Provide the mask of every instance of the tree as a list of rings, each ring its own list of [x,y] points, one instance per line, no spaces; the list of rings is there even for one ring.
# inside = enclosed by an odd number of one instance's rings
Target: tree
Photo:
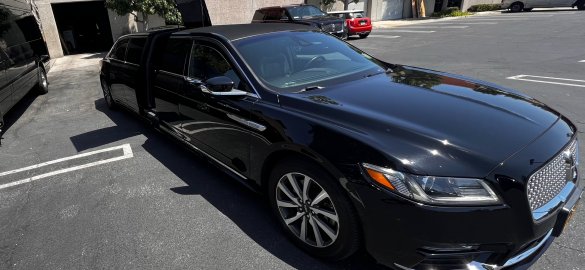
[[[321,5],[326,6],[330,6],[334,4],[335,2],[339,1],[344,3],[344,10],[348,10],[349,6],[349,4],[353,2],[354,3],[356,4],[359,3],[360,0],[321,0]]]
[[[114,11],[119,15],[123,15],[130,14],[134,15],[136,21],[144,24],[145,27],[148,31],[148,16],[156,14],[164,18],[167,23],[172,24],[181,24],[181,16],[176,7],[176,3],[172,0],[105,0],[105,6]],[[142,21],[137,17],[139,12],[142,16]]]

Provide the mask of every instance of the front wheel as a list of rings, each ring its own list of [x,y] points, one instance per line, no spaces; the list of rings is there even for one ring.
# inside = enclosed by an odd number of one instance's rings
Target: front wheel
[[[113,99],[111,92],[111,90],[107,82],[103,79],[101,81],[102,92],[103,90],[104,99],[108,108],[112,110],[118,109],[117,108],[117,106],[114,100]]]
[[[36,87],[37,92],[39,95],[43,95],[48,93],[48,85],[49,85],[46,73],[43,67],[39,66],[38,71],[38,83]]]
[[[291,159],[278,164],[271,173],[269,185],[269,200],[274,213],[288,236],[298,246],[310,254],[319,257],[335,260],[342,260],[352,255],[358,248],[361,241],[358,222],[356,213],[349,201],[350,199],[338,183],[318,166],[312,163],[303,160]]]
[[[523,3],[519,2],[517,2],[513,3],[510,7],[510,11],[515,13],[516,12],[520,12],[522,11],[524,6]]]
[[[578,6],[577,7],[578,10],[585,10],[585,3],[582,4]]]

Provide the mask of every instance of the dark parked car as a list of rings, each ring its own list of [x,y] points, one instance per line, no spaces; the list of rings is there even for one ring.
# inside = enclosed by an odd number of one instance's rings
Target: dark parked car
[[[270,23],[281,22],[302,24],[309,25],[319,28],[323,31],[337,36],[343,38],[347,38],[347,31],[345,23],[345,20],[333,15],[329,15],[313,5],[300,4],[300,5],[277,6],[258,9],[254,14],[252,22],[255,23]]]
[[[363,246],[379,263],[401,269],[478,269],[523,268],[534,262],[563,230],[583,191],[577,171],[578,151],[576,127],[566,118],[546,105],[521,93],[492,84],[452,74],[383,62],[338,39],[306,25],[260,24],[217,26],[129,35],[120,38],[103,61],[100,76],[106,103],[111,107],[124,107],[149,120],[154,126],[210,160],[245,185],[266,194],[275,216],[290,239],[309,254],[327,259],[344,259]]]
[[[3,116],[35,86],[40,95],[48,92],[48,83],[43,62],[48,59],[46,47],[35,19],[29,11],[30,7],[26,4],[15,1],[11,1],[5,4],[0,2],[0,135],[4,124]]]

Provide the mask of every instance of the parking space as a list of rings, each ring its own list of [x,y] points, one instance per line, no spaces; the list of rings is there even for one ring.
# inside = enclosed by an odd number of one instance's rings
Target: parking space
[[[6,116],[6,129],[0,149],[0,253],[0,269],[348,269],[380,269],[363,253],[348,261],[337,263],[320,261],[305,254],[284,237],[263,198],[245,188],[205,162],[139,121],[127,112],[108,110],[102,96],[98,78],[98,62],[104,54],[83,54],[59,59],[49,73],[50,93],[42,96],[29,95]],[[486,15],[438,21],[388,29],[376,29],[367,39],[351,39],[350,43],[386,61],[467,75],[519,90],[549,104],[572,119],[580,129],[580,140],[584,142],[585,118],[584,60],[585,28],[579,27],[585,19],[585,12],[537,10],[531,13]],[[533,269],[585,269],[585,207],[580,207],[563,236],[557,240]],[[580,143],[581,156],[585,153],[585,143]]]

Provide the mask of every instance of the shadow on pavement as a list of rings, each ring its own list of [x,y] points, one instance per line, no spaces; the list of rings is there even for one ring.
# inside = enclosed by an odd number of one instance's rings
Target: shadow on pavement
[[[2,128],[2,133],[5,133],[26,111],[35,100],[39,96],[33,89],[27,93],[18,103],[13,106],[13,108],[4,115],[4,125]]]
[[[362,251],[351,258],[342,262],[327,262],[316,259],[306,254],[287,240],[278,223],[273,219],[272,214],[263,196],[253,192],[228,176],[210,164],[202,158],[196,158],[194,154],[178,143],[144,124],[131,114],[125,111],[112,111],[108,109],[103,98],[95,101],[95,108],[109,117],[117,126],[92,131],[72,137],[71,140],[78,151],[84,150],[117,141],[140,134],[144,135],[148,139],[142,146],[145,150],[184,182],[187,185],[170,188],[178,195],[200,195],[226,216],[254,241],[269,252],[294,268],[302,269],[387,269],[376,264],[371,257]]]

